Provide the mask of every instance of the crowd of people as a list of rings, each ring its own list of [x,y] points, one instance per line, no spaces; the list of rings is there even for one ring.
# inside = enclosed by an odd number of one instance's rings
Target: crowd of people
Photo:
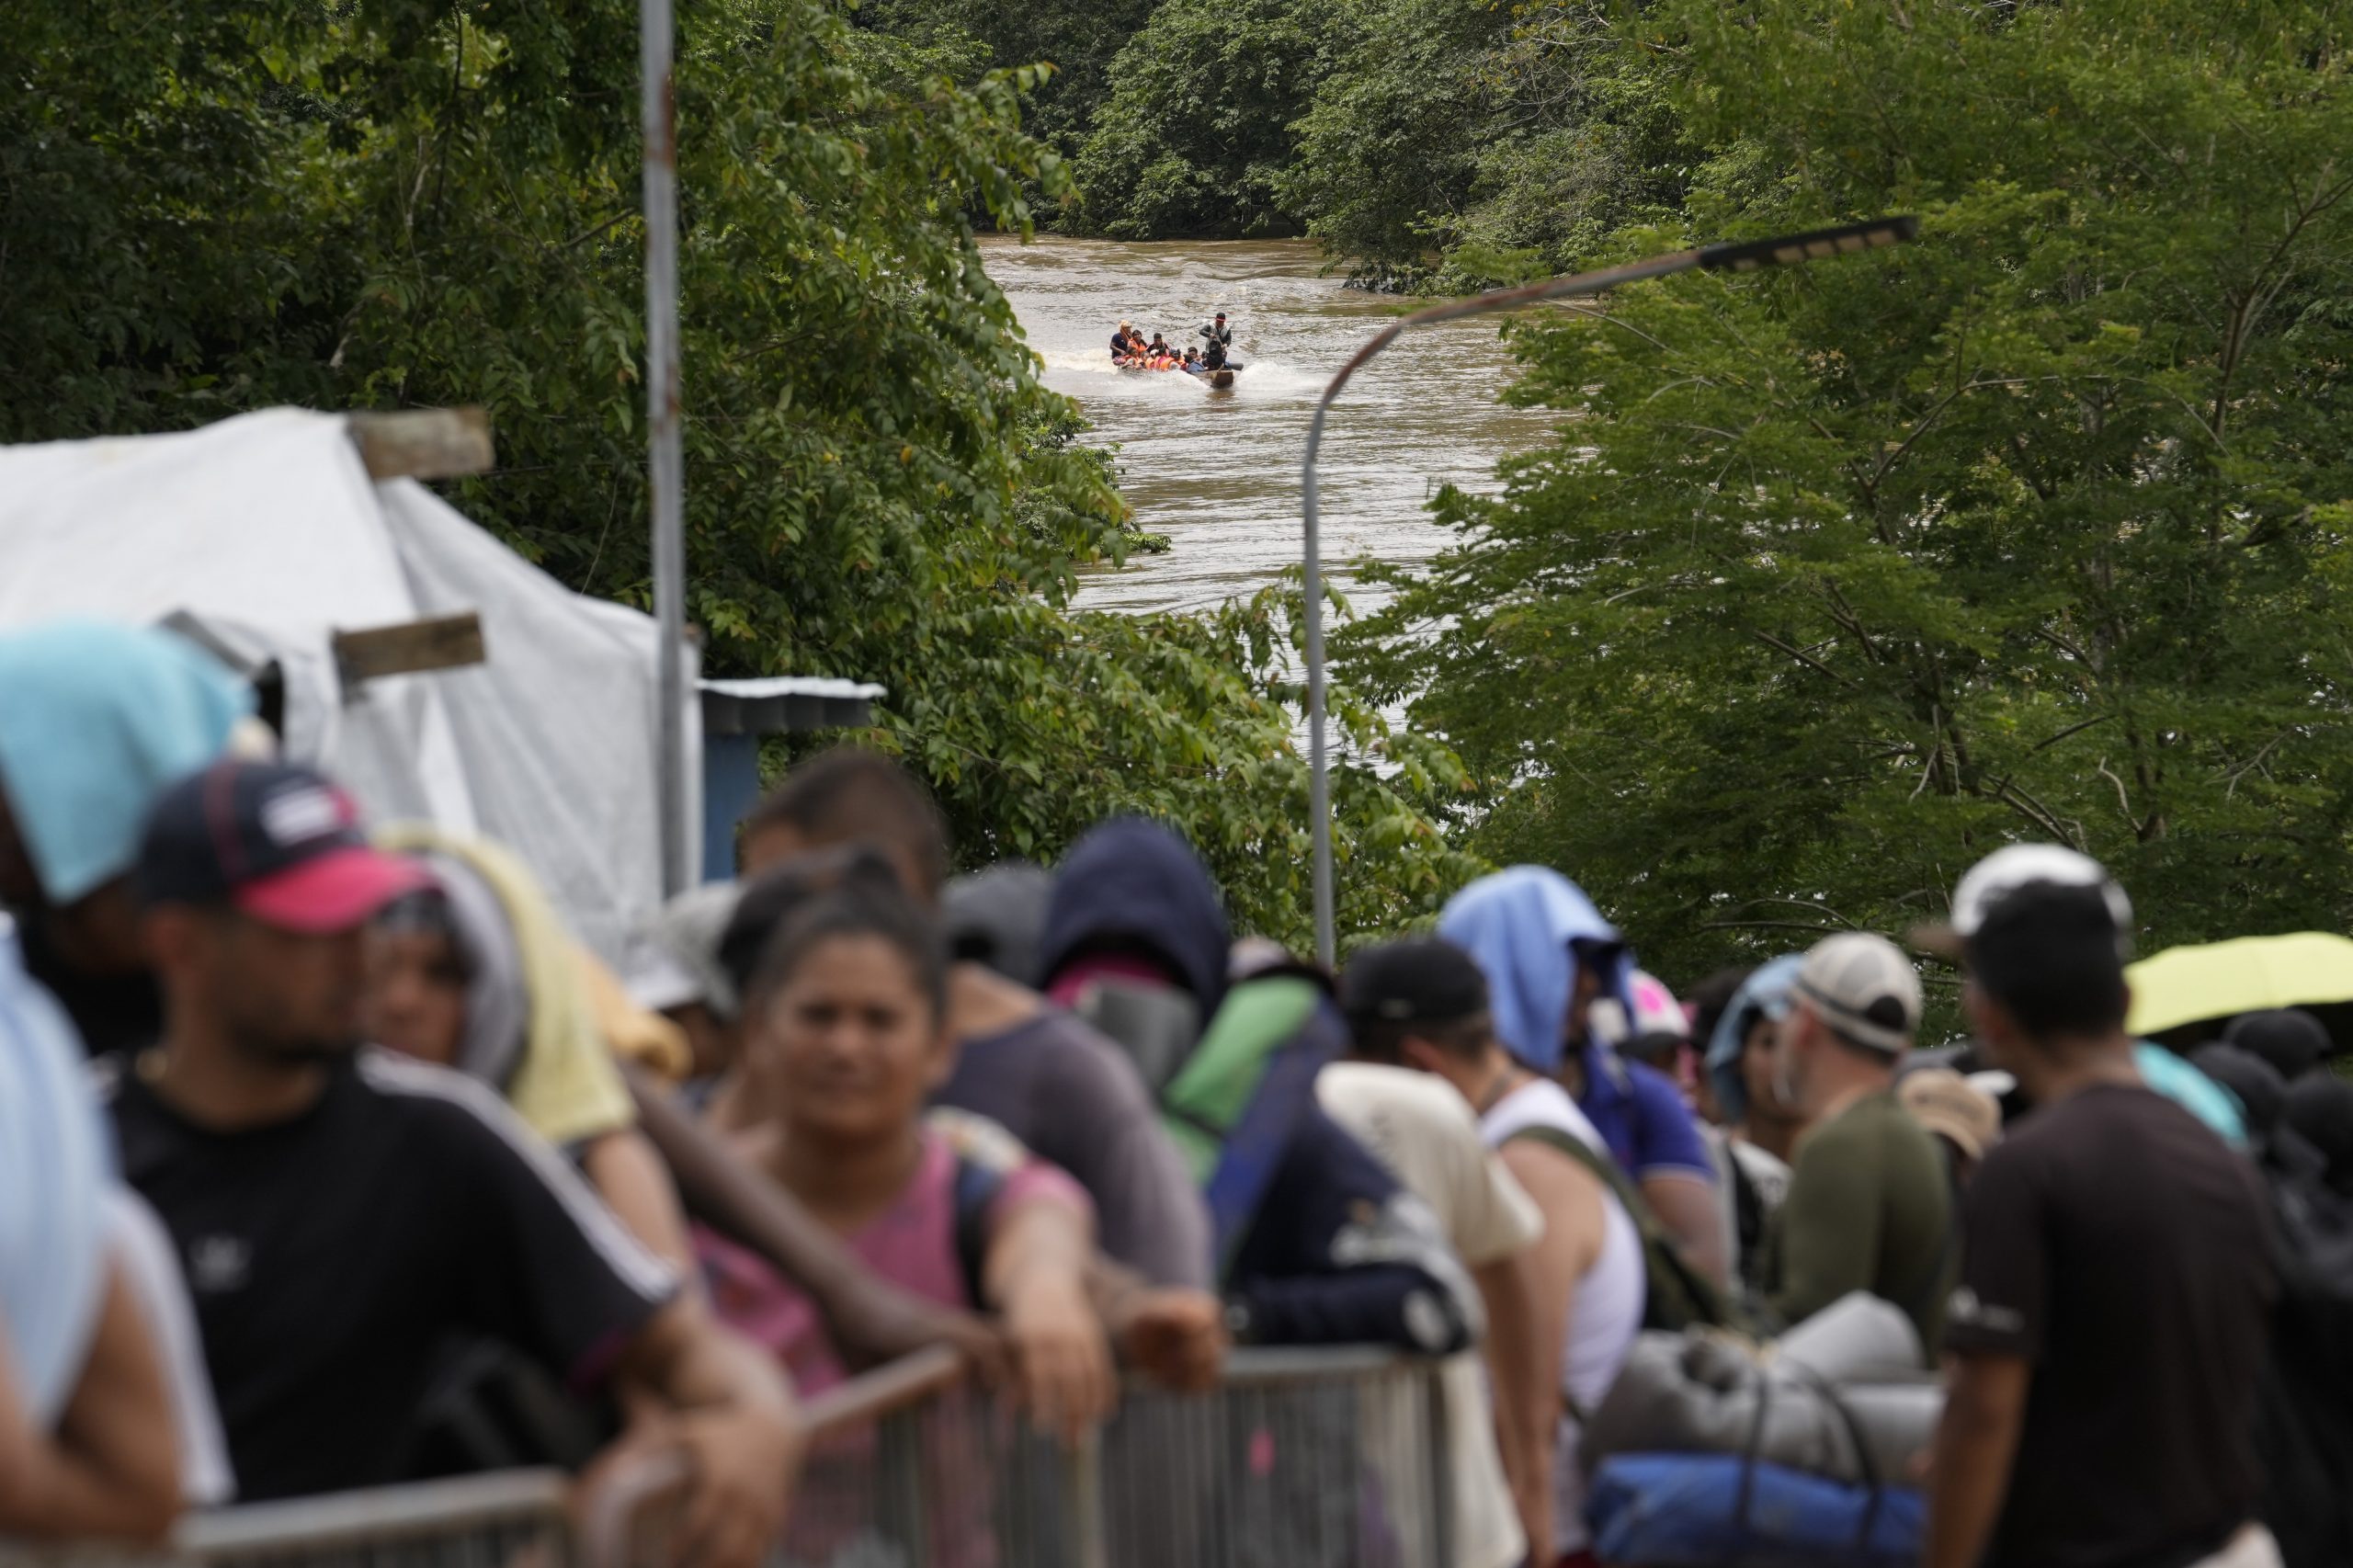
[[[2131,903],[2101,867],[2057,846],[1999,848],[1961,881],[1947,924],[1905,937],[1845,931],[1768,964],[1699,978],[1680,1004],[1589,897],[1556,870],[1518,866],[1462,888],[1428,932],[1365,944],[1336,976],[1229,926],[1218,884],[1176,826],[1127,818],[1099,824],[1051,869],[1008,863],[958,877],[942,816],[916,780],[881,754],[843,747],[796,765],[740,825],[738,875],[651,914],[627,984],[576,941],[528,866],[495,845],[422,826],[368,823],[333,778],[282,760],[245,685],[165,631],[67,622],[0,635],[0,1533],[153,1539],[183,1510],[668,1444],[692,1461],[688,1549],[718,1568],[756,1562],[784,1520],[809,1441],[795,1402],[892,1356],[945,1342],[1047,1430],[1074,1436],[1110,1415],[1126,1376],[1180,1392],[1213,1387],[1230,1346],[1376,1344],[1442,1359],[1456,1557],[1463,1568],[1594,1563],[1582,1439],[1643,1331],[1716,1324],[1768,1339],[1862,1291],[1900,1311],[1949,1391],[1927,1462],[1928,1568],[2246,1568],[2344,1560],[2353,1097],[2322,1024],[2300,1010],[2244,1015],[2188,1059],[2126,1033]],[[1966,1040],[1927,1051],[1918,952],[1957,967]]]
[[[1233,333],[1222,311],[1198,330],[1203,345],[1178,348],[1167,343],[1163,334],[1155,332],[1147,336],[1124,319],[1118,324],[1110,341],[1110,357],[1116,368],[1155,370],[1180,370],[1198,375],[1244,368],[1231,358]]]

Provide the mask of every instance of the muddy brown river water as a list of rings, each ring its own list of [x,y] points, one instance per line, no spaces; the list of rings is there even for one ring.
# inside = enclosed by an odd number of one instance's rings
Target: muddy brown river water
[[[1206,608],[1266,585],[1300,559],[1299,468],[1313,403],[1330,376],[1402,306],[1400,301],[1345,289],[1305,242],[1139,244],[1043,237],[1027,245],[1001,235],[983,241],[989,273],[1007,294],[1051,387],[1076,399],[1097,427],[1091,439],[1118,446],[1120,484],[1144,528],[1170,536],[1172,551],[1090,576],[1081,594],[1085,606],[1140,610]],[[1510,358],[1493,321],[1427,328],[1404,337],[1346,389],[1327,425],[1321,467],[1326,569],[1345,591],[1353,584],[1349,562],[1365,557],[1404,564],[1426,560],[1452,538],[1431,522],[1424,506],[1442,483],[1490,488],[1497,458],[1543,443],[1554,415],[1504,407],[1496,395],[1510,377]],[[1214,392],[1181,374],[1121,373],[1109,365],[1108,341],[1120,319],[1183,345],[1221,308],[1234,329],[1235,357],[1247,366],[1231,391]]]

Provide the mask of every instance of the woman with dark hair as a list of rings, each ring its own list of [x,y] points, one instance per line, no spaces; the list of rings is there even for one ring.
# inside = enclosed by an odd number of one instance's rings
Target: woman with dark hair
[[[993,1123],[924,1108],[953,1064],[954,1044],[943,1027],[947,959],[932,923],[896,886],[858,875],[800,903],[769,938],[745,993],[744,1099],[761,1118],[760,1161],[767,1173],[880,1276],[943,1306],[999,1312],[1014,1346],[1023,1396],[1040,1424],[1073,1432],[1106,1415],[1115,1394],[1108,1345],[1087,1292],[1093,1211],[1085,1193],[1062,1172],[1038,1162]],[[803,1390],[822,1390],[844,1372],[807,1298],[754,1256],[710,1233],[699,1233],[698,1244],[722,1315],[779,1357]]]

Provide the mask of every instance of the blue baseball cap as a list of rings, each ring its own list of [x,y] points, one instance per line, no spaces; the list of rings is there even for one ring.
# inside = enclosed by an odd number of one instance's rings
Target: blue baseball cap
[[[373,848],[365,836],[357,805],[346,792],[314,770],[296,766],[233,761],[221,762],[172,786],[158,801],[147,824],[137,869],[137,886],[145,902],[232,907],[264,925],[303,934],[337,934],[359,926],[392,900],[433,884],[422,864]]]

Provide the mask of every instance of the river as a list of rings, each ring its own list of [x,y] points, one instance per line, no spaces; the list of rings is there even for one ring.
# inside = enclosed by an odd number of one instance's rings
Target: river
[[[1306,242],[1128,243],[1044,237],[1026,245],[1004,235],[983,240],[986,268],[1009,298],[1050,386],[1076,399],[1096,427],[1091,439],[1118,447],[1120,486],[1144,528],[1169,536],[1172,550],[1088,575],[1079,603],[1133,611],[1204,608],[1269,583],[1300,558],[1299,471],[1313,403],[1332,374],[1402,307],[1401,301],[1346,289]],[[1432,522],[1424,506],[1442,483],[1489,489],[1497,458],[1543,443],[1554,415],[1504,407],[1496,399],[1512,369],[1493,321],[1446,324],[1408,334],[1349,384],[1328,419],[1320,469],[1326,569],[1344,590],[1359,558],[1405,564],[1426,560],[1453,537]],[[1235,358],[1247,366],[1231,391],[1212,391],[1181,374],[1120,372],[1108,364],[1108,339],[1122,318],[1182,346],[1221,308],[1234,330]]]

